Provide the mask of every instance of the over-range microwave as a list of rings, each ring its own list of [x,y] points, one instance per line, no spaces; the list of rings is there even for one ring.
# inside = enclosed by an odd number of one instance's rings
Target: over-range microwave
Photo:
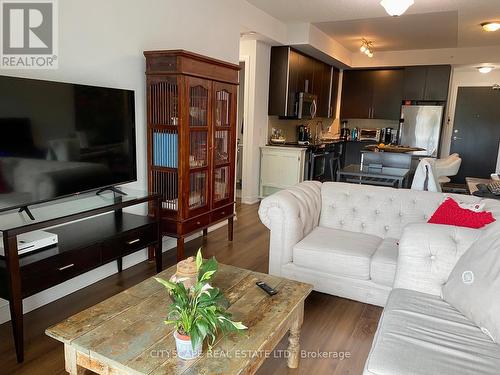
[[[363,141],[372,141],[379,142],[381,134],[381,129],[379,128],[374,129],[372,128],[361,128],[359,132],[358,140]]]
[[[312,119],[316,116],[317,108],[317,96],[315,95],[303,92],[297,93],[297,99],[295,109],[295,114],[298,119]]]

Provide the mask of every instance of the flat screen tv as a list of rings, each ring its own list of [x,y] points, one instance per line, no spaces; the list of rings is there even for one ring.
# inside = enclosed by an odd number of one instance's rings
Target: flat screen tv
[[[128,90],[0,76],[0,212],[87,191],[135,181],[137,177],[135,131],[135,106],[134,91]]]

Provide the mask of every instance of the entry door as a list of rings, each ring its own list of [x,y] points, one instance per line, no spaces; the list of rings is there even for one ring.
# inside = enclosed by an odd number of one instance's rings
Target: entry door
[[[464,183],[466,177],[488,178],[491,173],[495,172],[500,140],[500,90],[494,90],[490,87],[459,87],[458,92],[451,144],[451,152],[460,154],[462,162],[459,172],[451,181],[455,183]]]

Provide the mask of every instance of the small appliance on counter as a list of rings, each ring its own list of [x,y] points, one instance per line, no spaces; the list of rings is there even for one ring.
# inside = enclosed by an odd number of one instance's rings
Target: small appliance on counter
[[[387,144],[395,143],[396,139],[396,133],[394,130],[394,128],[388,127],[386,128],[382,128],[380,134],[380,140],[378,140],[382,143]]]
[[[301,125],[297,127],[298,133],[298,137],[297,137],[299,146],[300,145],[309,145],[310,141],[310,131],[308,127],[304,125]]]
[[[361,128],[358,135],[357,139],[360,141],[373,141],[378,142],[380,138],[380,136],[381,130],[377,128]]]
[[[340,138],[346,140],[350,139],[351,131],[347,126],[348,121],[347,120],[343,120],[345,121],[342,121],[342,127],[340,130]]]

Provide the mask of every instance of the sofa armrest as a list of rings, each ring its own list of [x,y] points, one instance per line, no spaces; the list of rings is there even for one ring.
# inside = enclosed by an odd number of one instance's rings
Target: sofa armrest
[[[275,275],[281,275],[281,266],[293,261],[292,256],[292,252],[293,246],[301,240],[308,234],[318,225],[321,208],[321,183],[314,181],[306,181],[288,189],[280,191],[262,200],[259,209],[259,216],[263,224],[271,231],[270,235],[269,254],[269,273]]]
[[[396,275],[394,284],[394,288],[403,288],[440,296],[442,286],[447,280],[451,271],[460,257],[480,236],[481,230],[445,225],[421,223],[405,226],[400,241]]]

